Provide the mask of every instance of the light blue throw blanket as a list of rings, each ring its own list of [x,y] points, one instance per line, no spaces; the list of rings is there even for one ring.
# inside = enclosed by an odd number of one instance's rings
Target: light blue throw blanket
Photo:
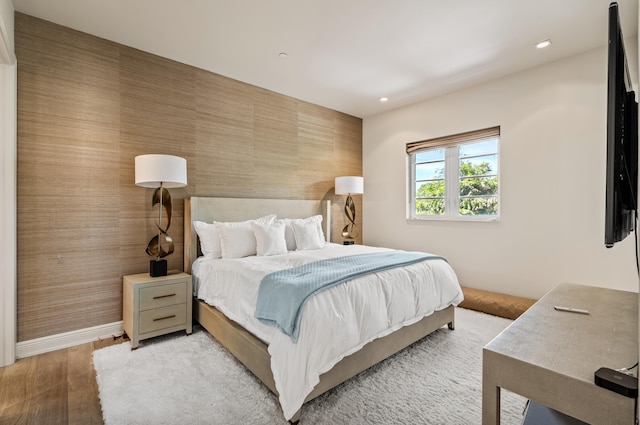
[[[368,274],[388,269],[412,264],[430,259],[444,259],[441,257],[423,253],[394,250],[377,253],[362,254],[349,256],[326,259],[279,271],[269,274],[262,279],[259,289],[255,317],[262,322],[278,328],[291,338],[293,342],[297,342],[299,331],[299,323],[303,306],[307,299],[312,295],[340,283]]]

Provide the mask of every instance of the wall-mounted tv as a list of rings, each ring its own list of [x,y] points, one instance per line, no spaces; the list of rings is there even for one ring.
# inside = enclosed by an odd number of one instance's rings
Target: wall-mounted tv
[[[607,131],[606,194],[605,227],[605,246],[610,248],[617,242],[621,241],[634,230],[636,224],[637,206],[638,158],[638,107],[629,74],[617,3],[613,2],[609,6],[608,65]]]

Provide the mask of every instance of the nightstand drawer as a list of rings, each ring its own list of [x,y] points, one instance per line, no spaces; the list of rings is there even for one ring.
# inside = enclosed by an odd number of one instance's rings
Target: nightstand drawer
[[[148,310],[178,304],[184,304],[186,301],[186,282],[180,282],[178,283],[155,286],[140,289],[140,311]]]
[[[185,324],[187,317],[186,318],[187,309],[185,303],[176,305],[150,310],[140,312],[140,333],[143,334],[148,332],[152,332],[157,330]]]

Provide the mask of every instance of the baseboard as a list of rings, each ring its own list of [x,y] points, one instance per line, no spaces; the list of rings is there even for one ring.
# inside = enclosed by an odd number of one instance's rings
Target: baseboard
[[[16,358],[22,358],[53,351],[67,348],[99,340],[121,335],[123,334],[123,321],[106,324],[77,330],[30,340],[19,342],[16,345]]]

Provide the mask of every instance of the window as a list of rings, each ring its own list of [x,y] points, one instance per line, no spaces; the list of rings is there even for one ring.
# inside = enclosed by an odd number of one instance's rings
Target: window
[[[489,220],[499,220],[499,147],[500,127],[492,128],[407,144],[410,168],[410,193],[409,218],[418,219]]]

